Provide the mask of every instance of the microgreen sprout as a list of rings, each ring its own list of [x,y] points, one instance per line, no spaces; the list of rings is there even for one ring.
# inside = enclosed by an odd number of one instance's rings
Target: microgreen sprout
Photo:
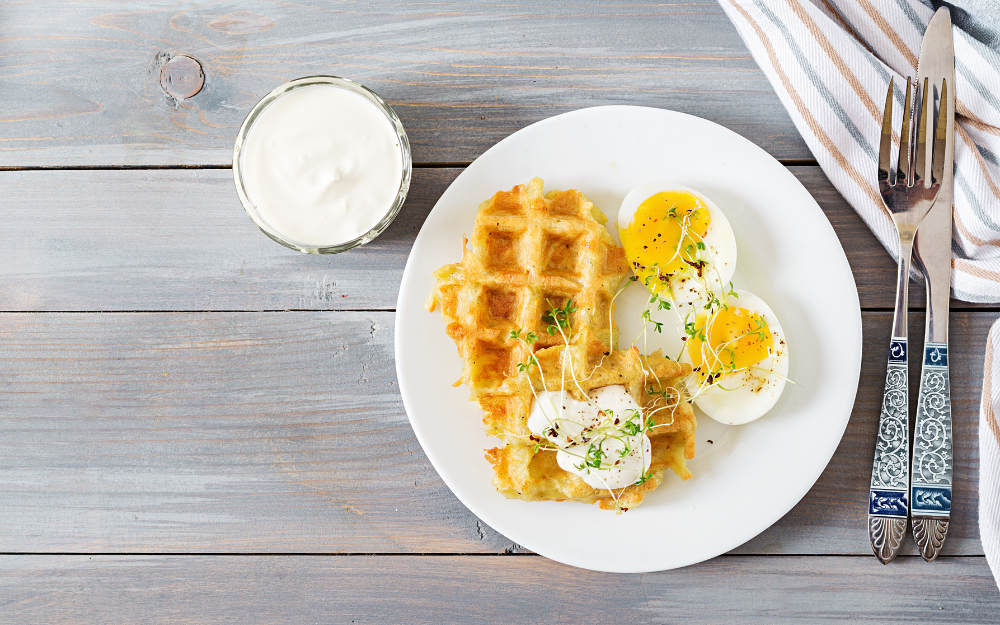
[[[537,339],[537,337],[534,332],[528,331],[522,335],[522,330],[510,331],[509,338],[516,340],[522,340],[529,345],[533,344]]]
[[[562,307],[554,307],[550,301],[546,298],[546,302],[553,308],[546,310],[542,318],[544,322],[548,323],[547,331],[551,336],[564,329],[570,330],[569,314],[577,311],[577,307],[573,304],[573,300],[569,299]]]
[[[635,485],[643,485],[652,478],[652,470],[646,472],[640,477],[638,481],[635,482]]]

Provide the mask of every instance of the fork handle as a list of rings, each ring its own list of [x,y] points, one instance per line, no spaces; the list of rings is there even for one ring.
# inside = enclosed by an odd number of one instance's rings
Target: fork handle
[[[893,337],[890,346],[885,385],[871,477],[868,514],[870,539],[874,554],[885,564],[892,560],[897,554],[905,533],[909,507],[908,497],[909,483],[909,452],[907,357],[907,337]]]
[[[896,556],[905,534],[909,507],[909,452],[907,322],[907,301],[910,259],[913,239],[912,233],[900,228],[900,244],[896,304],[884,392],[870,484],[869,505],[869,535],[874,554],[884,565]]]

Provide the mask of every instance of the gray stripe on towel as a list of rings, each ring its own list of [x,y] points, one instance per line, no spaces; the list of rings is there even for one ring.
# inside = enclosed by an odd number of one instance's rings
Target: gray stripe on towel
[[[967,179],[964,175],[961,169],[956,167],[954,177],[954,181],[967,197],[975,215],[980,221],[994,231],[1000,230],[1000,227],[983,207],[976,196]]]
[[[810,81],[827,103],[852,137],[859,145],[872,162],[876,162],[877,158],[876,152],[865,136],[857,127],[840,104],[819,77],[792,36],[786,25],[764,4],[759,0],[755,0],[756,5],[780,31],[795,56],[796,60],[805,72]]]

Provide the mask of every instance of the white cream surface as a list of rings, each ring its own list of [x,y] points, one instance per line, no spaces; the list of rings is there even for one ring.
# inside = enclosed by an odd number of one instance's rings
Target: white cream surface
[[[310,85],[291,90],[268,105],[254,122],[240,153],[240,165],[247,195],[261,217],[281,235],[307,245],[323,246],[348,242],[367,233],[385,216],[396,198],[402,178],[402,153],[395,130],[382,111],[361,95],[332,85]]]
[[[563,469],[580,477],[591,487],[601,489],[623,488],[636,482],[648,470],[651,460],[651,443],[645,432],[629,435],[621,428],[630,419],[641,428],[643,419],[640,407],[622,385],[611,385],[591,390],[588,394],[590,402],[577,401],[562,391],[552,392],[540,391],[528,417],[528,426],[532,433],[557,447],[557,463]],[[602,451],[600,468],[586,466],[585,461],[589,453],[594,457],[591,447],[596,447]]]

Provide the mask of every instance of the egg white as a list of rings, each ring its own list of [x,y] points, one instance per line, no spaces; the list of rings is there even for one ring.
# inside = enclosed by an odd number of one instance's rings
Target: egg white
[[[762,316],[769,328],[774,340],[774,354],[757,364],[753,370],[727,374],[722,377],[720,384],[699,392],[699,376],[691,376],[688,389],[695,398],[694,402],[706,415],[723,424],[739,425],[751,422],[761,417],[773,408],[785,388],[788,369],[788,344],[777,318],[769,306],[759,297],[748,291],[738,290],[735,297],[731,296],[724,301],[727,305],[749,310]],[[691,364],[691,359],[685,348],[680,361]]]
[[[681,191],[689,193],[700,199],[709,211],[710,222],[703,240],[709,253],[707,266],[703,270],[704,281],[699,279],[696,272],[693,268],[677,276],[672,282],[671,296],[677,306],[682,308],[706,297],[705,286],[719,293],[726,291],[736,269],[737,255],[737,248],[733,230],[723,211],[711,200],[703,194],[695,190],[675,183],[662,181],[653,181],[634,188],[625,197],[619,210],[617,222],[620,231],[626,228],[632,223],[638,206],[651,196],[664,191]]]

